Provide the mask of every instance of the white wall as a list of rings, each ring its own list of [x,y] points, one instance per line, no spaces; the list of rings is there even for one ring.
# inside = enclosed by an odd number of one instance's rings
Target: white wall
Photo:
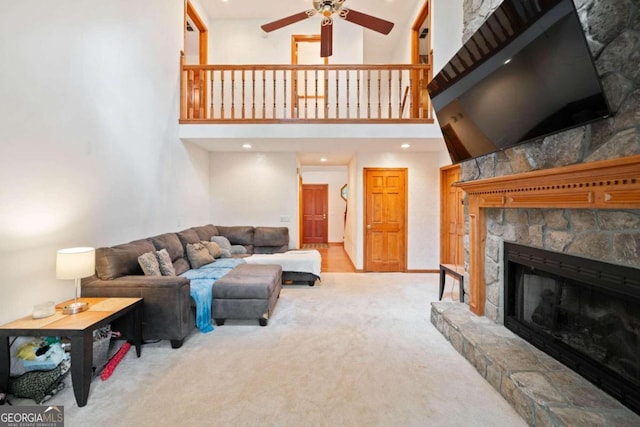
[[[462,46],[463,24],[463,4],[464,0],[432,0],[432,27],[431,31],[434,55],[434,77]]]
[[[266,22],[262,20],[235,20],[223,21],[212,19],[210,29],[211,63],[220,64],[291,64],[291,36],[320,34],[320,19],[308,19],[267,34],[259,27]],[[344,22],[334,24],[333,45],[333,54],[329,59],[330,64],[362,64],[363,50],[363,31],[361,27]],[[318,43],[318,56],[320,47]]]
[[[165,0],[56,1],[22,0],[17,2],[2,1],[0,18],[0,104],[0,323],[31,313],[33,305],[49,300],[58,302],[73,297],[72,280],[55,280],[55,251],[64,247],[112,245],[155,234],[207,223],[209,219],[209,154],[194,146],[185,146],[178,138],[179,77],[178,62],[183,40],[183,6],[181,1]]]
[[[439,180],[439,169],[441,161],[441,154],[435,153],[402,152],[404,153],[361,153],[357,155],[356,170],[355,176],[357,189],[355,198],[357,217],[357,223],[354,228],[350,227],[355,233],[356,250],[355,256],[351,255],[357,269],[362,269],[364,265],[364,178],[364,168],[408,168],[408,181],[407,270],[437,270],[439,262],[439,223],[440,219]]]
[[[311,167],[307,166],[302,169],[303,184],[328,184],[328,241],[332,243],[342,243],[344,238],[345,224],[345,214],[346,202],[340,197],[340,191],[343,185],[347,184],[347,166],[319,166]]]
[[[298,198],[297,157],[295,153],[211,152],[210,157],[210,190],[211,204],[210,217],[215,225],[288,226],[290,233],[290,247],[297,248],[298,236]]]

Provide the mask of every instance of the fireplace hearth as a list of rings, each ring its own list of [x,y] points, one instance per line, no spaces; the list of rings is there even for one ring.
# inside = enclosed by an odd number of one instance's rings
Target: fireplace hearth
[[[505,326],[521,337],[577,372],[634,411],[640,414],[640,269],[617,265],[511,243],[504,243],[505,267],[505,296],[504,300]]]

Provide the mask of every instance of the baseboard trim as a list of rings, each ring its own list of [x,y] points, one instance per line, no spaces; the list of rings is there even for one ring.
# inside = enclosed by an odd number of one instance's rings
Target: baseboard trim
[[[439,269],[423,269],[417,270],[411,269],[413,270],[407,270],[399,273],[409,273],[411,274],[416,273],[426,273],[439,274]],[[366,271],[362,269],[356,269],[355,272],[358,273],[368,273],[366,272],[372,273],[376,273],[373,271]]]

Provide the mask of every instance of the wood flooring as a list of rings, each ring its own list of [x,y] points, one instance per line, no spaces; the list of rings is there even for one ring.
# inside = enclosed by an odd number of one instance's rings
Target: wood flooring
[[[321,271],[324,272],[355,272],[356,270],[353,264],[347,254],[342,243],[330,243],[327,248],[320,248],[316,249],[320,252],[322,258]]]

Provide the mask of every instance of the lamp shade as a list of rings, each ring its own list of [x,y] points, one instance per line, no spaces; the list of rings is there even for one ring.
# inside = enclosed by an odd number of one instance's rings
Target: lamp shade
[[[95,249],[91,247],[77,247],[73,248],[62,249],[57,251],[56,266],[56,279],[77,279],[92,276],[95,272]]]

